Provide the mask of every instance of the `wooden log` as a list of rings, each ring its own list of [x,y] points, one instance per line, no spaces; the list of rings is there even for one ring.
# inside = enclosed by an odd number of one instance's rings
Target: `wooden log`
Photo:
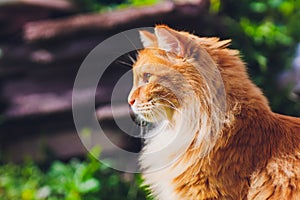
[[[1,9],[7,8],[10,7],[10,8],[17,7],[37,7],[44,8],[50,10],[59,10],[68,11],[76,9],[76,6],[71,1],[67,0],[1,0],[0,5]]]
[[[49,66],[48,68],[36,69],[32,71],[22,73],[15,77],[12,77],[7,80],[2,82],[2,91],[1,93],[2,99],[6,100],[7,106],[2,114],[7,118],[20,118],[28,116],[47,115],[55,113],[65,112],[71,110],[72,106],[72,94],[73,86],[76,75],[76,68],[61,67],[57,66],[55,67]],[[96,105],[107,104],[110,100],[112,91],[115,84],[118,80],[128,69],[120,67],[120,64],[113,64],[106,72],[101,80],[96,92],[95,96],[90,96],[92,95],[89,88],[83,89],[79,97],[81,102],[85,102],[89,98],[96,98]]]
[[[119,30],[123,28],[131,28],[137,26],[142,26],[151,22],[157,22],[165,20],[175,20],[180,17],[187,18],[191,16],[198,16],[206,9],[209,2],[208,0],[203,0],[201,1],[197,1],[197,4],[175,4],[174,2],[168,1],[163,2],[156,5],[147,7],[131,8],[100,14],[94,14],[78,15],[56,20],[43,20],[26,24],[24,31],[24,37],[27,42],[34,42],[44,40],[55,39],[81,33],[91,33],[95,34]]]
[[[9,39],[15,40],[21,36],[21,32],[23,27],[25,23],[32,21],[40,20],[59,15],[62,16],[68,15],[77,11],[76,6],[69,1],[65,0],[52,0],[54,1],[48,0],[0,0],[0,39],[9,36]]]

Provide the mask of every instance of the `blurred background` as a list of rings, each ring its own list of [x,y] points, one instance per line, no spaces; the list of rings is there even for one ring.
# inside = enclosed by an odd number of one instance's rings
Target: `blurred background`
[[[48,200],[67,199],[73,200],[124,199],[146,199],[147,189],[139,186],[142,180],[139,175],[122,173],[111,169],[100,163],[86,151],[77,135],[72,116],[72,89],[76,74],[82,62],[89,52],[103,40],[119,32],[133,28],[152,26],[156,24],[166,24],[175,29],[188,31],[200,36],[215,36],[225,39],[232,39],[231,48],[240,49],[242,58],[247,64],[251,79],[260,87],[268,98],[274,112],[300,117],[300,44],[297,51],[297,45],[300,40],[300,0],[269,0],[263,1],[243,0],[239,1],[229,0],[179,0],[173,1],[151,0],[0,0],[0,200],[24,200],[42,199]],[[140,141],[124,134],[115,125],[110,109],[110,97],[114,84],[130,68],[122,63],[130,63],[130,59],[124,57],[110,66],[101,80],[96,95],[96,107],[98,120],[104,127],[110,138],[119,146],[129,151],[136,152],[140,150]],[[118,117],[125,115],[122,111],[128,105],[124,102],[120,106]],[[92,150],[93,156],[103,153],[99,147]],[[89,135],[88,128],[84,134]]]

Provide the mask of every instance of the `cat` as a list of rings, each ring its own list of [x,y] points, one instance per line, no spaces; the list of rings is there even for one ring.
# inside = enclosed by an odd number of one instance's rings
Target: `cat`
[[[187,32],[177,31],[165,25],[156,25],[154,34],[146,31],[140,31],[140,38],[145,48],[138,52],[137,60],[133,65],[133,86],[128,97],[128,101],[133,111],[140,120],[155,123],[155,128],[151,129],[146,137],[144,146],[139,160],[145,182],[149,186],[152,196],[156,199],[162,200],[243,199],[267,200],[290,199],[300,199],[300,118],[281,115],[272,112],[266,99],[260,89],[251,82],[246,71],[245,65],[241,59],[237,50],[229,49],[230,40],[221,40],[217,38],[208,38],[198,37]]]

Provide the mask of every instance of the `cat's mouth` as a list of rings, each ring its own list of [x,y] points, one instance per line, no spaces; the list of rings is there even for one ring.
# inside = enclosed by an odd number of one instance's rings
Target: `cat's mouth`
[[[137,116],[138,114],[138,119],[139,117],[141,121],[154,122],[152,123],[160,121],[158,119],[156,108],[157,109],[154,103],[155,102],[149,101],[151,102],[143,103],[136,103],[133,105],[131,107],[133,111]]]
[[[138,115],[139,118],[144,121],[154,123],[158,123],[165,120],[171,120],[174,110],[175,109],[170,106],[154,100],[151,100],[151,101],[144,103],[136,103],[131,106],[132,109],[135,114]]]

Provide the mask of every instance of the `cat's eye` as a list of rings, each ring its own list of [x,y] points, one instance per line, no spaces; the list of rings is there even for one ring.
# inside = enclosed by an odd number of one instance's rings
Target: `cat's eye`
[[[144,73],[143,76],[143,82],[148,83],[151,76],[151,74],[149,73]]]

